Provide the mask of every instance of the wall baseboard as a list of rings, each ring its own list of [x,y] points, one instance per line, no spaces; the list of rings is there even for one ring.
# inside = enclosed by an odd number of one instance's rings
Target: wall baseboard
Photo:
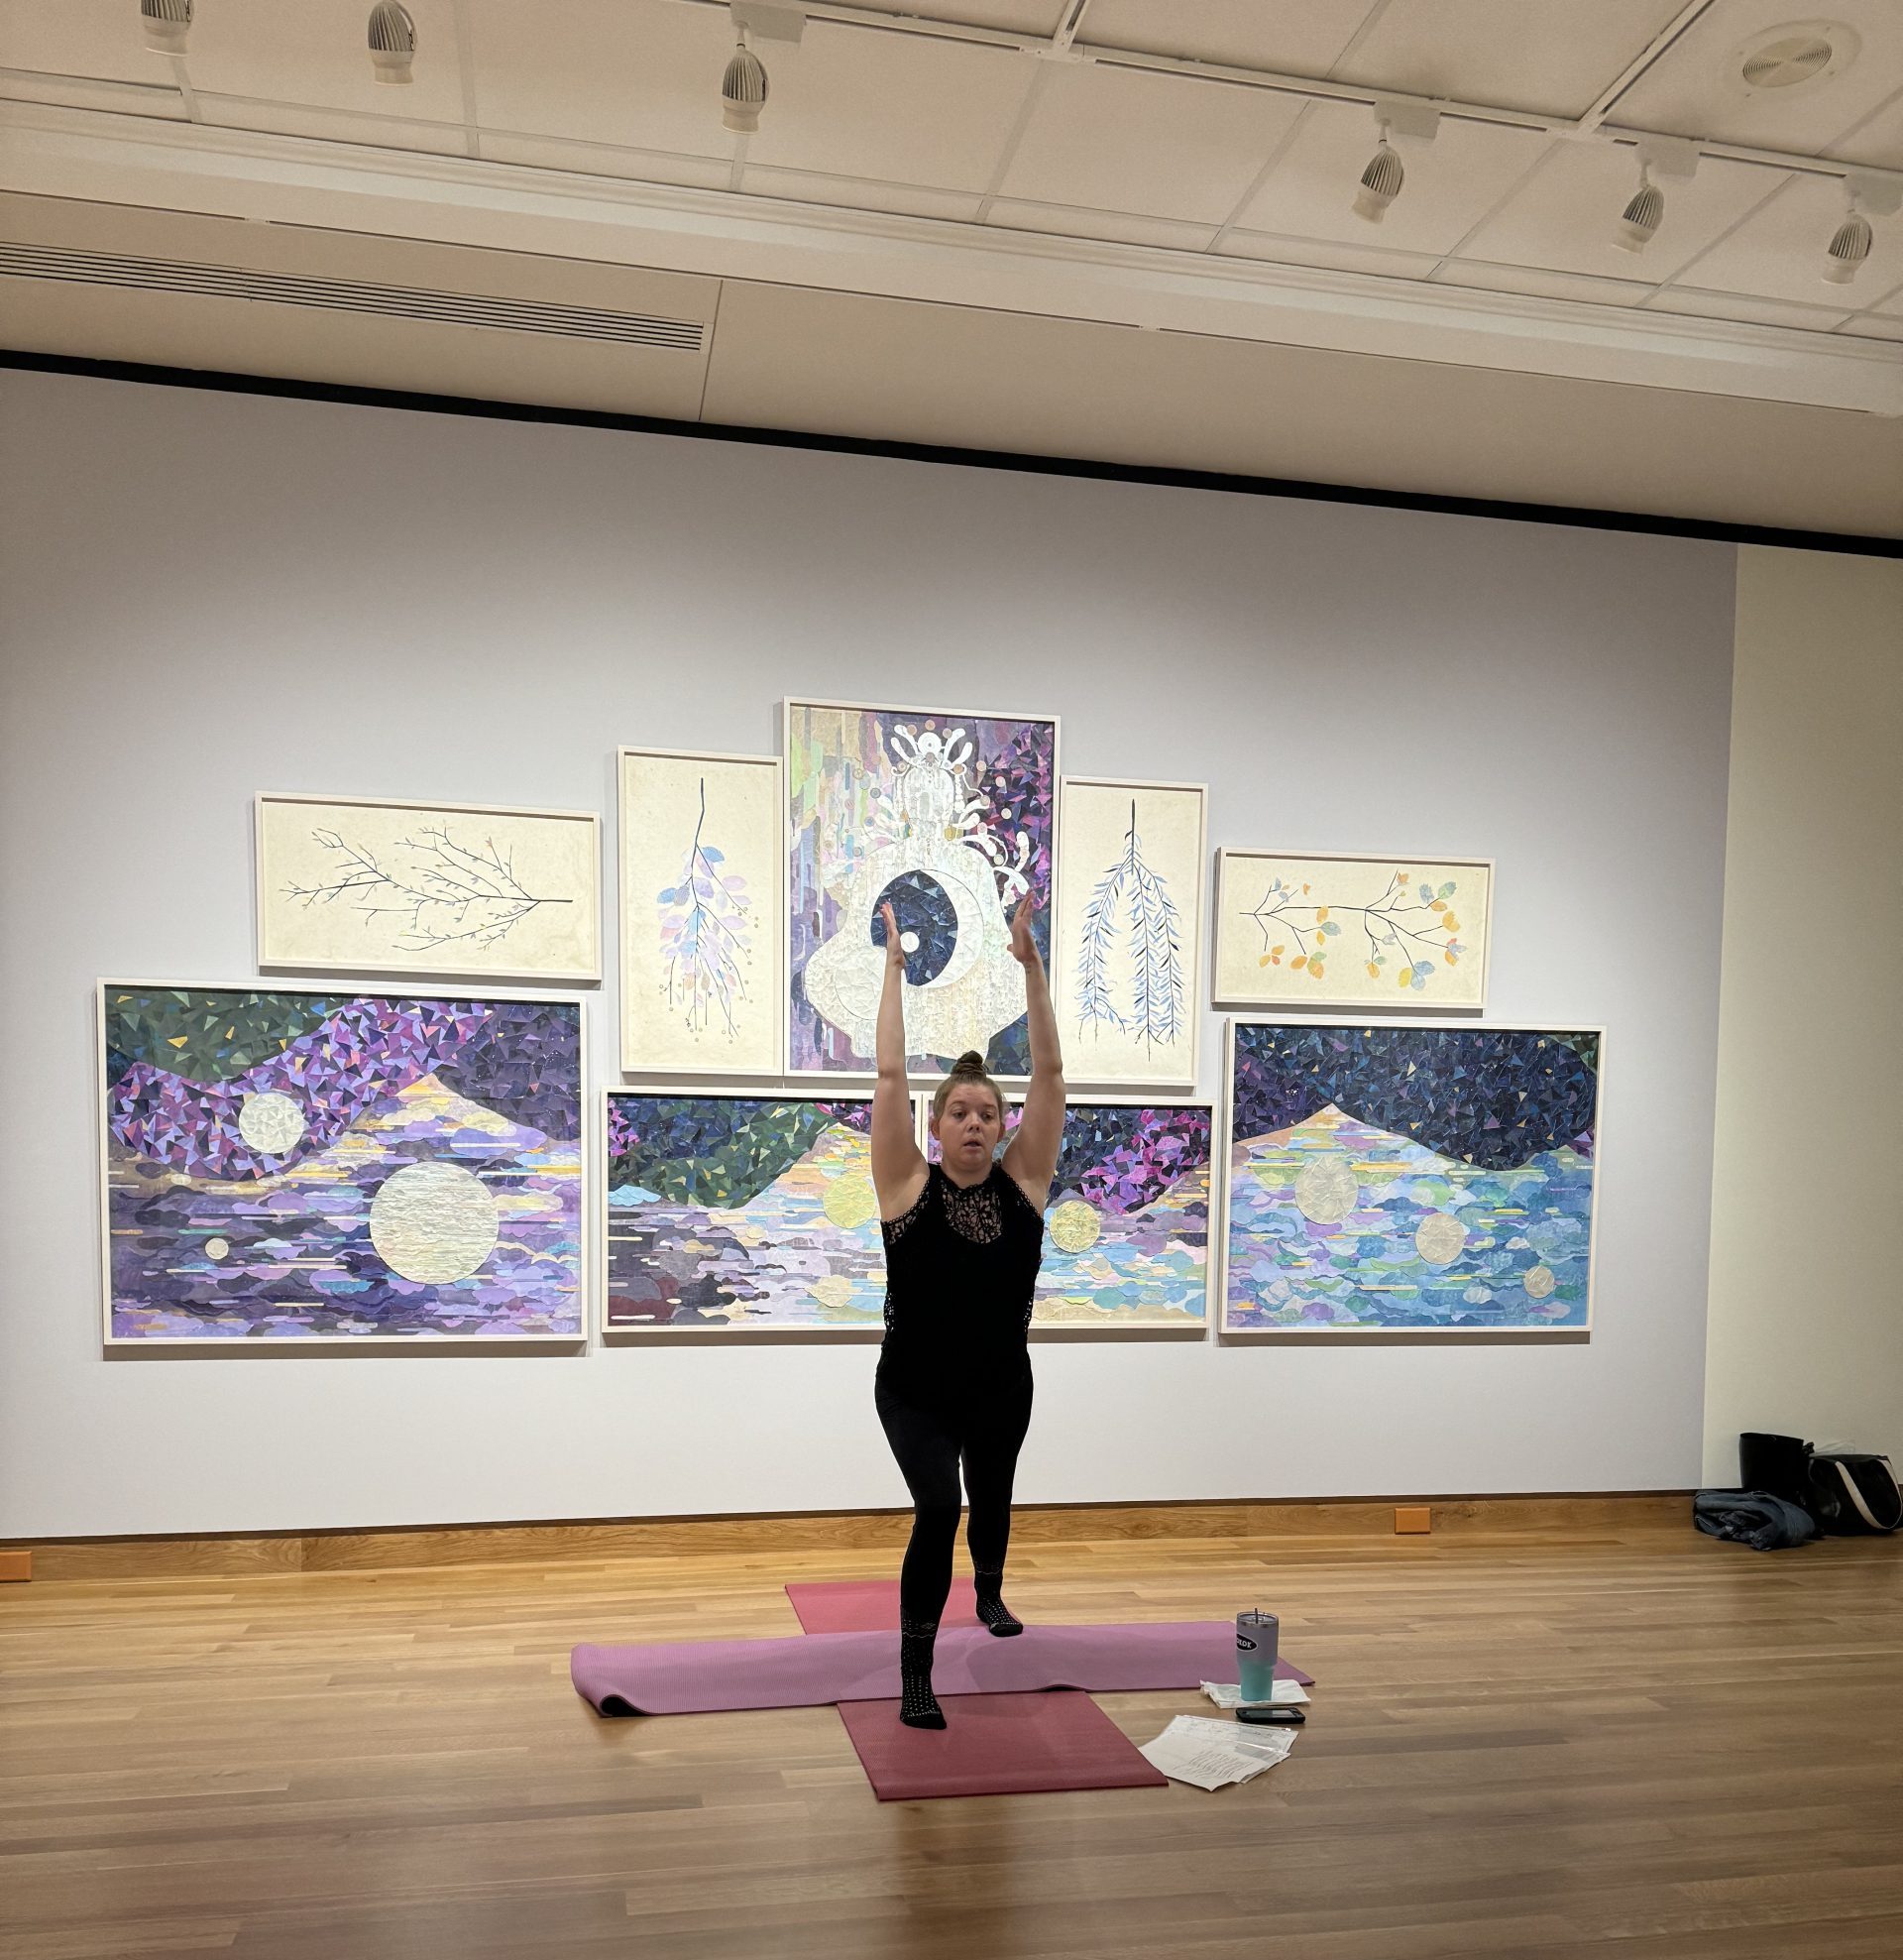
[[[389,1528],[261,1534],[31,1540],[36,1579],[102,1579],[350,1571],[529,1561],[579,1561],[660,1556],[767,1554],[777,1550],[901,1550],[909,1529],[909,1511],[856,1511]],[[1020,1506],[1013,1512],[1013,1542],[1027,1544],[1171,1538],[1212,1540],[1289,1536],[1394,1537],[1396,1496],[1351,1499],[1187,1501],[1139,1504]],[[1432,1497],[1433,1535],[1542,1534],[1690,1528],[1689,1491]]]

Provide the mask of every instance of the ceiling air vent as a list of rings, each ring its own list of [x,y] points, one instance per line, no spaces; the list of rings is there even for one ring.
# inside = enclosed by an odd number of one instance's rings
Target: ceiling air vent
[[[1861,46],[1854,32],[1843,24],[1826,21],[1788,23],[1759,34],[1736,51],[1735,74],[1749,94],[1787,93],[1817,85],[1849,65]]]
[[[0,275],[142,290],[256,301],[642,346],[700,353],[706,328],[698,321],[551,302],[388,286],[323,277],[309,278],[224,266],[184,263],[0,241]]]

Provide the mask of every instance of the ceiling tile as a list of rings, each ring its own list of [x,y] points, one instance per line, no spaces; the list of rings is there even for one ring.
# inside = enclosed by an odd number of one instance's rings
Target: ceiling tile
[[[169,59],[145,49],[134,0],[6,0],[0,7],[0,65],[50,73],[170,85],[173,76]]]
[[[749,148],[749,162],[779,168],[978,191],[986,189],[1041,63],[1013,51],[898,34],[873,33],[813,20],[798,51],[761,47],[771,79],[768,103]]]
[[[1092,64],[1050,71],[1001,187],[1003,195],[1034,201],[1130,212],[1212,225],[1226,220],[1299,111],[1295,99],[1253,88],[1212,84]]]
[[[1336,77],[1385,88],[1561,116],[1579,116],[1680,10],[1680,0],[1395,0],[1336,70]]]
[[[935,0],[919,9],[936,18],[1012,33],[1047,38],[1055,32],[1063,11],[1064,0]]]
[[[760,168],[749,163],[742,177],[742,189],[748,194],[870,211],[952,220],[972,220],[982,200],[976,191],[957,192],[888,181],[872,181],[821,173]]]
[[[1462,257],[1504,265],[1530,266],[1652,285],[1669,278],[1766,195],[1779,180],[1777,174],[1755,167],[1705,160],[1694,179],[1661,181],[1667,206],[1661,230],[1639,255],[1625,253],[1613,244],[1617,222],[1638,183],[1635,152],[1625,145],[1560,142],[1509,203],[1462,245]]]
[[[1378,133],[1367,110],[1331,103],[1312,103],[1268,179],[1244,211],[1238,223],[1259,231],[1342,240],[1438,255],[1450,251],[1535,164],[1552,139],[1500,126],[1444,120],[1432,144],[1401,141],[1398,146],[1407,175],[1402,192],[1378,226],[1356,217],[1351,206],[1359,177],[1375,148]]]
[[[171,120],[187,119],[183,96],[168,81],[162,85],[17,69],[0,73],[0,99],[24,101]]]
[[[1842,328],[1841,332],[1856,337],[1873,338],[1903,342],[1903,317],[1871,313],[1866,313],[1853,318]]]
[[[1863,293],[1879,293],[1903,280],[1903,221],[1893,218],[1873,222],[1873,250],[1849,287],[1830,287],[1822,279],[1827,242],[1847,214],[1843,189],[1833,180],[1809,176],[1789,178],[1778,194],[1697,262],[1694,276],[1697,287],[1825,305],[1841,298],[1848,308],[1861,302]],[[1701,167],[1701,180],[1712,165]]]
[[[190,32],[187,62],[192,87],[206,93],[324,106],[418,120],[461,123],[462,87],[453,10],[448,0],[404,0],[418,29],[412,82],[403,86],[378,83],[367,50],[366,29],[369,6],[361,0],[294,0],[294,4],[270,6],[199,5]]]
[[[1077,39],[1080,45],[1114,47],[1225,64],[1276,69],[1305,75],[1324,76],[1374,8],[1374,0],[1306,0],[1298,7],[1265,5],[1262,0],[1090,0]]]
[[[1762,32],[1789,24],[1809,26],[1807,6],[1793,0],[1724,0],[1693,26],[1616,105],[1611,120],[1623,126],[1668,130],[1719,141],[1810,153],[1827,146],[1893,94],[1903,76],[1903,8],[1894,0],[1832,0],[1819,14],[1852,28],[1862,44],[1849,63],[1824,80],[1783,90],[1747,91],[1738,74],[1739,50]]]
[[[1645,304],[1645,310],[1830,332],[1848,316],[1847,304],[1808,306],[1701,288],[1671,287],[1654,292]]]
[[[485,130],[480,139],[482,156],[489,161],[567,173],[696,188],[728,189],[731,174],[731,160],[691,157],[674,153],[637,151],[605,144],[591,144]]]
[[[1634,306],[1651,290],[1643,283],[1590,277],[1521,266],[1506,266],[1462,259],[1448,263],[1434,277],[1438,284],[1541,297],[1583,300],[1590,303]]]
[[[1223,255],[1295,266],[1416,280],[1428,277],[1439,262],[1436,255],[1384,250],[1369,246],[1303,238],[1275,237],[1239,228],[1226,234],[1220,250]]]
[[[512,0],[464,0],[469,45],[473,51],[478,119],[486,129],[607,143],[632,149],[730,158],[737,139],[722,127],[718,88],[733,43],[730,22],[724,10],[641,0],[527,8]]]
[[[1827,146],[1824,154],[1847,161],[1886,169],[1903,171],[1903,96],[1899,96]]]
[[[1211,242],[1214,227],[1104,211],[1059,207],[999,199],[990,206],[987,221],[1010,228],[1112,242],[1199,252]]]

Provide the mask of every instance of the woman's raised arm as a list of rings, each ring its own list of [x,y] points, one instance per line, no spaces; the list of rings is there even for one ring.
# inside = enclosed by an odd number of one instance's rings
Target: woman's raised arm
[[[882,1217],[901,1216],[917,1200],[930,1173],[919,1147],[907,1066],[908,1058],[903,1009],[904,954],[894,910],[890,902],[882,906],[886,961],[876,1024],[875,1053],[877,1074],[872,1108],[871,1147],[872,1175]]]
[[[1043,962],[1031,930],[1033,903],[1027,894],[1012,921],[1011,951],[1024,969],[1032,1077],[1022,1107],[1019,1126],[1004,1156],[1005,1167],[1030,1202],[1042,1211],[1054,1178],[1063,1136],[1066,1097],[1058,1028]]]

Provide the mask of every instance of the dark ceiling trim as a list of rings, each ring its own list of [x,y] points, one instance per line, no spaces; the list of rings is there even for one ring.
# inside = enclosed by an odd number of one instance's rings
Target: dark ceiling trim
[[[420,393],[0,349],[0,368],[163,386],[504,420],[606,429],[1076,478],[1392,509],[1903,559],[1903,539],[1675,518],[1560,506],[1362,488],[1199,470],[1169,468],[692,421]]]

